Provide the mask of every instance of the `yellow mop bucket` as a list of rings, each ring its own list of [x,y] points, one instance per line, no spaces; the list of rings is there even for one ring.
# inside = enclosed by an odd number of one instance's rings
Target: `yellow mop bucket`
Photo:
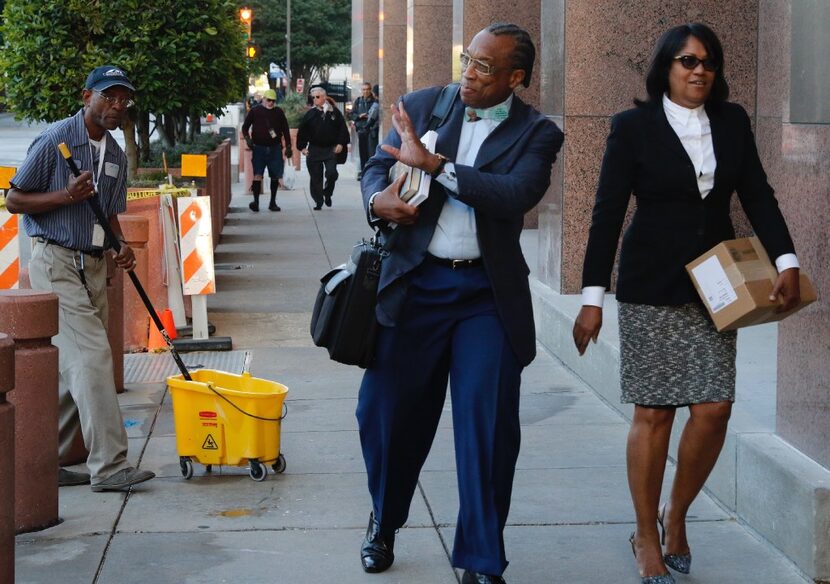
[[[279,474],[285,470],[285,459],[280,450],[280,433],[287,387],[275,382],[252,377],[246,370],[240,375],[207,369],[193,371],[189,381],[182,374],[168,377],[167,382],[172,398],[177,447],[182,474],[186,480],[193,476],[193,459],[206,466],[209,473],[213,465],[250,466],[250,477],[258,482],[267,478],[267,463]]]

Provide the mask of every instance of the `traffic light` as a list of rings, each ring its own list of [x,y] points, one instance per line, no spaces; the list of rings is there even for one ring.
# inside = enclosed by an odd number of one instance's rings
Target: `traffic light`
[[[245,25],[248,38],[250,40],[252,35],[251,32],[253,13],[252,9],[246,7],[242,7],[239,12],[240,21]]]
[[[246,55],[249,60],[253,60],[259,57],[260,53],[259,45],[253,41],[248,41],[246,48]]]

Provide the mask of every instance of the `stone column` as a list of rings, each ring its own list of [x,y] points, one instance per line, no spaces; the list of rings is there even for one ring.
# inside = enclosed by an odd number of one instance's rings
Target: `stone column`
[[[541,44],[541,23],[540,16],[542,8],[540,0],[517,0],[513,2],[493,2],[489,0],[463,0],[463,34],[462,47],[466,48],[469,43],[478,32],[493,23],[499,22],[516,24],[529,32],[537,51],[537,63],[531,78],[529,88],[520,87],[517,92],[523,101],[538,108],[539,104],[540,84],[540,72],[538,54]],[[459,67],[454,62],[453,67]]]
[[[540,90],[539,97],[539,109],[558,125],[561,130],[565,131],[564,115],[565,83],[564,51],[565,47],[565,0],[552,0],[541,5],[540,33],[545,40],[537,48],[537,69],[539,73]],[[560,292],[562,244],[561,236],[565,159],[565,147],[563,146],[553,167],[550,187],[536,209],[539,241],[538,265],[534,267],[538,279],[555,290]]]
[[[373,85],[378,84],[379,60],[379,0],[363,0],[363,60],[361,81],[367,81]]]
[[[352,15],[351,22],[351,37],[352,41],[351,52],[352,73],[353,79],[361,79],[363,75],[362,67],[363,65],[363,54],[364,50],[363,43],[363,0],[351,0]]]
[[[0,330],[15,340],[15,392],[7,397],[15,407],[15,528],[18,533],[43,529],[58,523],[58,349],[51,344],[51,337],[58,333],[58,298],[54,293],[26,290],[0,290]]]
[[[14,511],[15,451],[14,406],[6,400],[6,393],[14,388],[15,377],[14,356],[14,341],[8,336],[0,332],[0,582],[14,583],[15,532]]]
[[[380,36],[379,41],[379,77],[381,117],[381,139],[390,128],[389,113],[390,108],[407,90],[407,78],[406,74],[407,60],[407,0],[379,0],[381,15],[379,25]]]
[[[830,470],[830,370],[827,349],[830,344],[830,314],[826,290],[830,290],[830,250],[826,244],[830,214],[830,109],[819,91],[830,86],[830,74],[821,58],[827,45],[823,24],[830,15],[827,3],[788,2],[762,3],[759,10],[758,119],[756,135],[761,157],[791,232],[802,269],[810,276],[819,294],[818,302],[779,324],[776,431],[791,444]]]
[[[407,0],[407,36],[406,55],[407,92],[435,85],[444,85],[452,81],[452,19],[453,0]]]
[[[740,103],[753,115],[755,108],[758,0],[737,0],[727,3],[717,0],[704,0],[667,3],[660,0],[644,0],[635,4],[611,0],[562,2],[555,0],[545,5],[541,36],[546,42],[561,43],[562,21],[566,30],[560,70],[542,71],[542,95],[557,94],[555,84],[564,77],[563,127],[567,136],[559,159],[564,171],[561,208],[557,208],[554,196],[546,197],[545,205],[555,205],[542,210],[549,215],[540,220],[540,240],[548,246],[538,254],[549,264],[540,272],[546,279],[542,281],[559,293],[577,293],[580,289],[582,264],[601,161],[612,114],[633,107],[632,98],[645,96],[644,78],[652,50],[659,36],[670,27],[688,22],[701,21],[710,25],[722,41],[727,65],[726,74],[731,89],[730,100]]]
[[[539,109],[540,93],[540,78],[541,16],[541,0],[518,0],[508,3],[499,3],[488,0],[463,0],[462,6],[456,5],[454,18],[460,25],[462,40],[455,39],[459,51],[453,53],[453,79],[460,79],[460,66],[457,62],[457,57],[461,50],[466,48],[477,33],[491,24],[498,22],[515,24],[528,31],[537,51],[537,59],[531,75],[529,87],[519,86],[515,92],[523,101]],[[525,228],[535,228],[538,224],[539,207],[538,206],[525,215]]]

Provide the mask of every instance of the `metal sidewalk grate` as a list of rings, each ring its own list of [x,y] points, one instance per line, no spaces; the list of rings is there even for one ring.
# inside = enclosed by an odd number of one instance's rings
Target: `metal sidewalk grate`
[[[164,382],[168,376],[180,373],[171,355],[167,352],[161,353],[132,353],[124,355],[124,383],[149,383]],[[234,373],[241,373],[247,351],[200,351],[196,352],[180,353],[183,362],[189,370],[202,369],[211,369]]]

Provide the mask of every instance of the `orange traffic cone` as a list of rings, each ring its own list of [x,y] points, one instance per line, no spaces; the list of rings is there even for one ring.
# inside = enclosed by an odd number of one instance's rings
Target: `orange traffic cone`
[[[148,351],[153,352],[167,349],[167,345],[162,335],[159,331],[153,319],[150,317],[149,328]],[[157,309],[156,313],[160,319],[162,319],[162,315]]]
[[[177,338],[177,331],[174,322],[172,311],[169,309],[165,309],[161,315],[161,320],[167,333],[170,339],[173,340]]]

